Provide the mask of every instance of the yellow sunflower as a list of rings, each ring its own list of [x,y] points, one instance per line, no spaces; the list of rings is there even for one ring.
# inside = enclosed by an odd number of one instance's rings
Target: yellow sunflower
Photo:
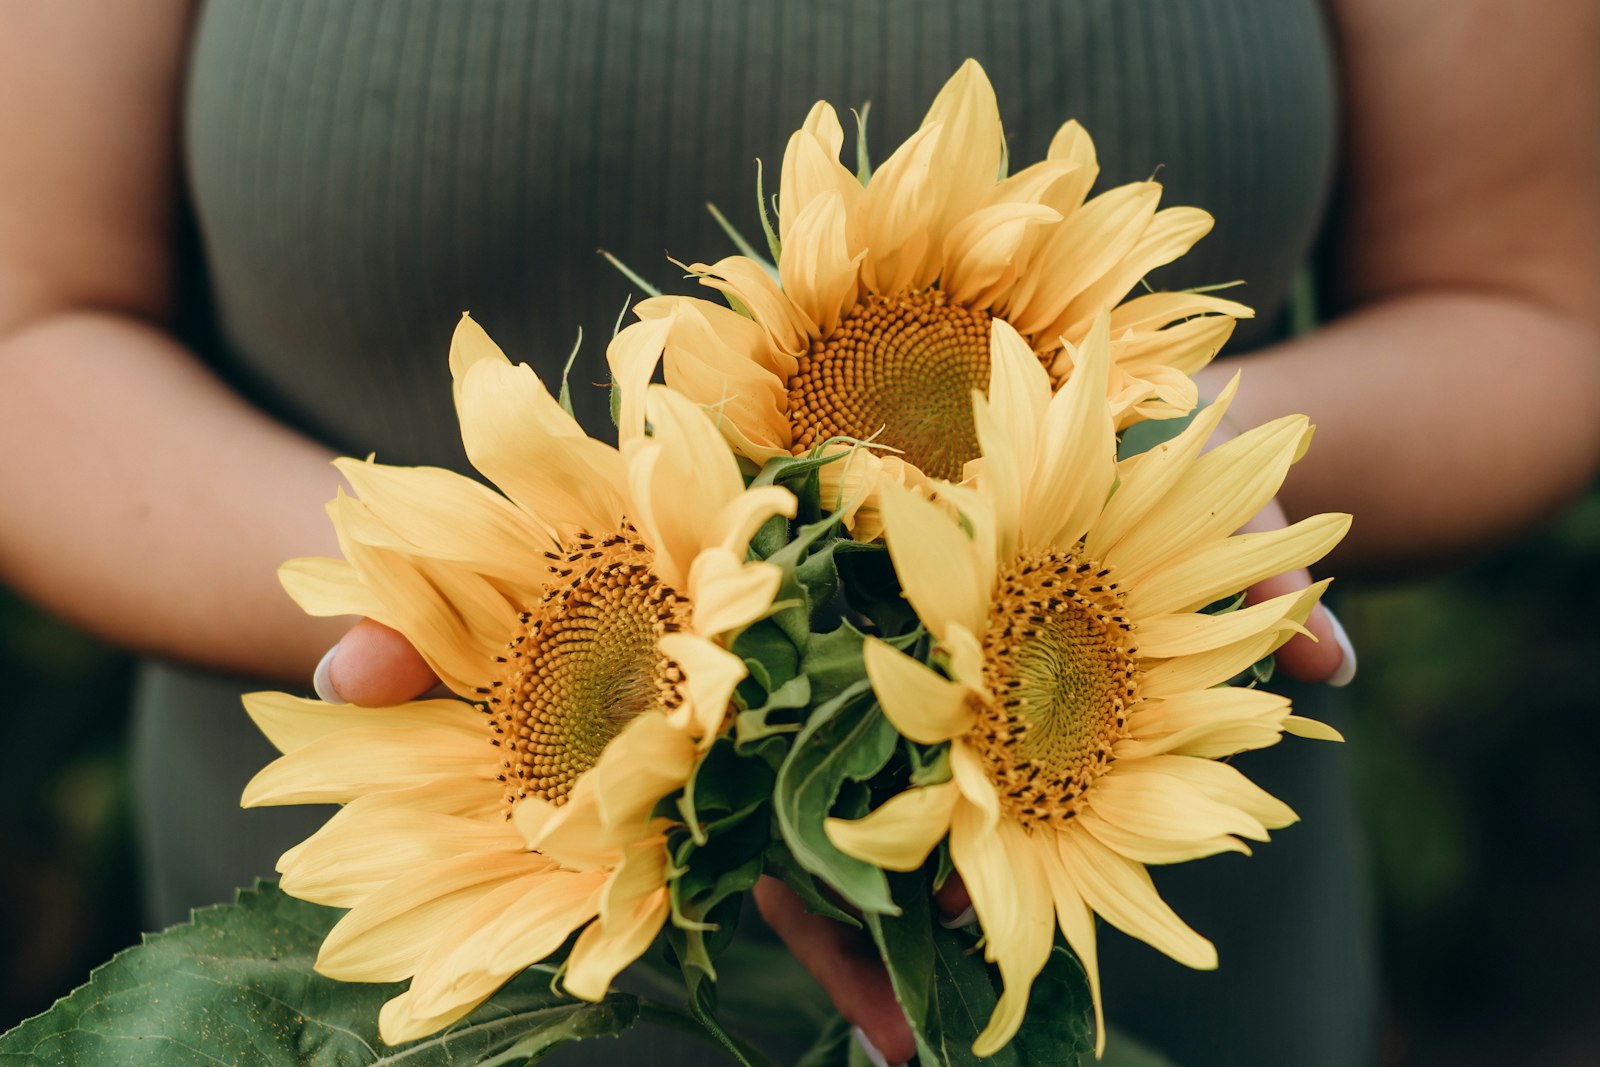
[[[888,547],[907,597],[935,639],[937,671],[875,639],[866,646],[866,668],[886,715],[906,737],[923,744],[949,743],[951,780],[902,792],[859,821],[829,819],[826,831],[842,851],[890,870],[915,870],[946,835],[1006,989],[973,1051],[991,1055],[1015,1034],[1058,925],[1087,970],[1099,1025],[1102,1021],[1093,914],[1197,969],[1215,967],[1216,951],[1160,900],[1144,865],[1184,861],[1245,846],[1296,819],[1292,811],[1217,758],[1275,743],[1283,732],[1337,740],[1330,727],[1292,715],[1284,697],[1222,684],[1297,632],[1327,583],[1232,612],[1206,615],[1201,609],[1258,581],[1319,559],[1345,534],[1348,515],[1321,514],[1277,531],[1232,535],[1273,496],[1311,435],[1304,416],[1282,418],[1199,455],[1235,393],[1236,381],[1179,436],[1151,452],[1116,463],[1113,415],[1102,388],[1110,359],[1104,315],[1073,354],[1078,373],[1056,396],[1024,339],[1000,322],[992,326],[996,386],[974,404],[982,464],[971,485],[939,487],[946,507],[903,489],[885,489],[882,503]]]
[[[463,318],[450,351],[457,406],[468,457],[506,496],[448,471],[339,461],[358,499],[341,494],[330,506],[345,559],[297,559],[283,569],[285,587],[311,614],[369,616],[405,634],[458,697],[377,709],[336,706],[269,693],[246,697],[248,711],[283,754],[246,787],[244,804],[339,803],[345,807],[279,862],[283,889],[308,900],[351,909],[327,936],[316,969],[345,981],[413,981],[380,1014],[381,1035],[391,1044],[426,1035],[464,1016],[518,971],[548,956],[579,931],[563,973],[567,991],[593,1001],[652,942],[668,913],[664,822],[650,818],[657,801],[681,787],[721,726],[744,665],[721,642],[768,611],[781,577],[774,565],[744,562],[748,540],[767,517],[794,514],[793,496],[776,487],[746,491],[734,456],[702,411],[659,386],[644,399],[653,435],[628,434],[620,451],[586,437],[528,366],[513,366],[472,320]],[[623,343],[662,343],[639,332]]]
[[[740,311],[695,297],[655,297],[638,305],[640,319],[674,321],[664,354],[666,383],[719,414],[721,428],[741,453],[757,463],[840,439],[870,440],[893,451],[886,463],[891,481],[914,483],[927,476],[956,480],[979,451],[969,394],[989,387],[991,320],[1014,326],[1057,387],[1072,375],[1071,346],[1082,342],[1096,316],[1116,306],[1147,272],[1185,253],[1213,225],[1210,215],[1189,206],[1157,210],[1161,187],[1153,181],[1131,183],[1086,200],[1098,172],[1093,142],[1075,121],[1061,127],[1043,160],[1003,180],[1004,138],[993,89],[978,63],[968,60],[940,91],[918,130],[863,182],[838,162],[844,134],[833,107],[819,101],[786,146],[779,194],[777,279],[751,257],[735,256],[689,268]],[[1201,294],[1160,292],[1136,297],[1112,312],[1108,393],[1118,428],[1138,419],[1182,416],[1197,403],[1191,375],[1212,358],[1248,307]],[[659,352],[635,347],[617,351],[612,368],[620,382],[648,380]],[[823,475],[838,481],[844,468],[834,463]]]

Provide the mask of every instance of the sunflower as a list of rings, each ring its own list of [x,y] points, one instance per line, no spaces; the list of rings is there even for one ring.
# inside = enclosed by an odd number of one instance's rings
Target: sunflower
[[[1180,256],[1211,228],[1211,216],[1190,206],[1157,210],[1161,186],[1139,181],[1085,200],[1098,172],[1093,141],[1075,121],[1061,126],[1044,160],[1004,179],[1005,142],[993,90],[979,64],[968,59],[938,94],[919,129],[863,182],[838,162],[844,134],[833,107],[818,101],[786,147],[778,197],[776,279],[757,260],[740,255],[688,268],[732,306],[685,296],[654,297],[638,305],[640,319],[674,321],[664,353],[666,382],[720,415],[720,426],[738,451],[756,463],[838,441],[871,441],[891,453],[885,461],[892,481],[917,483],[923,475],[956,480],[979,449],[969,395],[989,383],[991,321],[1005,321],[1023,336],[1056,387],[1072,375],[1071,353],[1099,314],[1115,307],[1147,272]],[[1138,419],[1182,416],[1197,403],[1191,375],[1213,357],[1248,307],[1202,294],[1158,292],[1131,299],[1112,311],[1108,394],[1118,428]],[[634,347],[617,351],[612,367],[619,381],[647,381],[660,351]],[[834,463],[824,476],[839,479],[843,467]]]
[[[620,451],[586,437],[528,366],[513,366],[475,323],[464,316],[450,351],[458,412],[470,460],[506,494],[450,472],[343,460],[338,465],[356,492],[330,504],[345,559],[294,560],[282,570],[285,586],[308,613],[366,615],[404,633],[457,697],[376,709],[336,706],[270,693],[248,696],[245,707],[283,755],[251,780],[244,804],[339,803],[344,808],[279,862],[283,889],[308,900],[351,909],[326,938],[316,965],[326,976],[355,981],[413,981],[380,1015],[382,1037],[391,1044],[425,1035],[459,1019],[520,970],[551,955],[577,932],[562,977],[568,992],[593,1001],[653,941],[668,913],[665,821],[650,816],[658,800],[681,788],[720,728],[745,665],[723,646],[724,637],[768,612],[781,577],[776,566],[744,562],[750,536],[769,516],[794,514],[793,496],[776,487],[746,491],[734,455],[701,410],[658,386],[643,399],[654,434],[626,435]],[[662,343],[637,333],[623,343]]]
[[[1087,971],[1098,1021],[1103,1024],[1093,914],[1194,968],[1214,967],[1216,950],[1160,900],[1145,867],[1237,850],[1296,819],[1292,811],[1217,758],[1275,743],[1283,732],[1337,740],[1330,727],[1292,715],[1284,697],[1222,684],[1298,632],[1327,583],[1227,613],[1200,610],[1262,579],[1318,560],[1345,534],[1348,515],[1317,515],[1275,532],[1231,534],[1273,496],[1312,433],[1304,416],[1280,418],[1199,455],[1237,388],[1237,380],[1180,435],[1148,453],[1116,463],[1114,419],[1103,390],[1109,362],[1107,321],[1103,315],[1074,354],[1078,373],[1056,396],[1025,340],[1003,323],[992,324],[996,385],[974,404],[982,465],[970,485],[939,487],[937,502],[904,489],[886,488],[882,502],[888,547],[908,599],[935,640],[932,668],[876,639],[868,642],[865,665],[883,710],[903,735],[921,744],[948,745],[950,780],[908,789],[858,821],[828,819],[826,831],[842,851],[890,870],[916,870],[945,835],[1006,988],[973,1051],[991,1055],[1015,1035],[1058,926]]]

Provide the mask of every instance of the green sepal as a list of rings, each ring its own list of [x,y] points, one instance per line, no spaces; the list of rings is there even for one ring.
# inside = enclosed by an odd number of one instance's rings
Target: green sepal
[[[764,179],[762,161],[758,158],[756,162],[757,169],[756,184],[756,193],[761,224],[769,249],[771,263],[776,264],[781,262],[781,242],[770,221],[766,195],[764,191]]]
[[[558,402],[563,411],[570,417],[577,419],[572,403],[570,385],[570,373],[581,348],[583,340],[583,331],[580,325],[577,333],[577,337],[562,371]]]
[[[863,186],[869,184],[873,171],[867,142],[867,127],[871,104],[870,101],[863,103],[859,110],[851,109],[857,124],[856,147],[856,177]]]
[[[770,272],[776,270],[775,263],[763,256],[723,214],[714,203],[707,202],[706,208],[718,225],[742,255],[754,261]]]

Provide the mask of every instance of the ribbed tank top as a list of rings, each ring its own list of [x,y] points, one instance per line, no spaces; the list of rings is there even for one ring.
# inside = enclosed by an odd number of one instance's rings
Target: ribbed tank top
[[[1153,281],[1171,288],[1241,279],[1233,295],[1259,310],[1232,345],[1238,351],[1276,337],[1289,287],[1322,225],[1334,165],[1335,79],[1322,10],[1311,0],[806,0],[466,0],[207,0],[193,34],[183,127],[188,193],[203,266],[183,298],[202,356],[237,389],[275,416],[345,453],[466,469],[450,402],[447,343],[460,311],[469,309],[510,354],[554,381],[581,326],[586,341],[572,379],[578,414],[593,434],[608,436],[603,348],[631,287],[595,250],[606,247],[668,291],[696,291],[666,258],[713,260],[733,250],[703,207],[708,200],[755,234],[755,159],[764,160],[772,193],[785,140],[817,98],[844,110],[870,102],[869,142],[879,160],[913,130],[940,85],[968,55],[981,61],[996,89],[1014,168],[1039,159],[1059,123],[1075,116],[1094,136],[1103,169],[1097,189],[1157,175],[1167,204],[1196,204],[1216,216],[1214,233]],[[1359,1063],[1368,1021],[1363,960],[1335,971],[1343,992],[1307,1006],[1301,964],[1277,977],[1272,957],[1338,954],[1360,928],[1348,863],[1327,846],[1348,831],[1342,770],[1299,762],[1282,788],[1302,811],[1311,792],[1336,812],[1294,851],[1275,843],[1222,894],[1237,905],[1185,913],[1222,945],[1222,977],[1194,976],[1119,937],[1105,937],[1107,1003],[1136,1030],[1156,1012],[1167,1022],[1146,1031],[1193,1063]],[[274,754],[241,713],[237,694],[258,684],[152,663],[139,679],[136,756],[152,918],[169,922],[272,869],[276,856],[326,815],[304,809],[241,813],[235,806],[245,780]],[[640,1064],[702,1061],[663,1038],[629,1046]],[[1288,923],[1232,914],[1273,896],[1301,901]],[[1316,945],[1303,927],[1321,909],[1334,941]],[[1235,964],[1243,937],[1264,941],[1260,961]],[[616,1050],[581,1052],[570,1062],[609,1062]],[[1226,879],[1199,877],[1202,896]]]

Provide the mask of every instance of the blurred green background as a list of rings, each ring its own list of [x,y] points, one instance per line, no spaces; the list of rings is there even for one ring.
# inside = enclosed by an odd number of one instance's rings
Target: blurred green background
[[[1600,489],[1598,485],[1584,500],[1516,546],[1449,576],[1381,587],[1345,588],[1340,611],[1360,653],[1361,673],[1353,689],[1361,720],[1352,736],[1383,924],[1386,1064],[1592,1064],[1600,1054],[1600,899],[1600,778],[1591,766],[1600,748],[1600,704],[1592,677],[1600,663]],[[125,765],[127,660],[0,591],[0,670],[9,681],[0,722],[0,1031],[45,1007],[86,977],[91,967],[138,938],[138,896]]]

